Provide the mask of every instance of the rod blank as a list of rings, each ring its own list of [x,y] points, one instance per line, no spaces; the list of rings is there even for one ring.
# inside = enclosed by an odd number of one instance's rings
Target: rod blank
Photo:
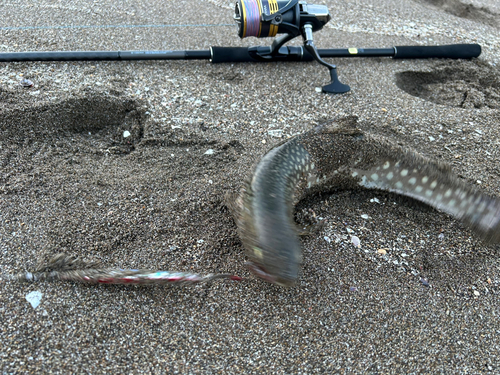
[[[280,47],[280,54],[271,59],[258,59],[252,51],[263,50],[270,47],[213,47],[209,50],[193,51],[68,51],[14,52],[0,53],[0,62],[39,61],[109,61],[142,60],[210,60],[214,63],[274,61],[313,61],[312,57],[303,47]],[[427,59],[431,58],[470,59],[481,55],[481,46],[477,44],[452,44],[441,46],[401,46],[386,48],[352,48],[318,49],[319,54],[322,58],[335,57],[391,57],[397,59]]]

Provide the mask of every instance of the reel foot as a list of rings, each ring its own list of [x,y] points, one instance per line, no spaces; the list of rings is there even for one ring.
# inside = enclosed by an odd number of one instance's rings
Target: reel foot
[[[325,93],[339,93],[337,94],[344,93],[350,91],[350,86],[346,84],[344,84],[340,82],[337,74],[336,67],[330,68],[331,83],[322,87],[322,91]]]

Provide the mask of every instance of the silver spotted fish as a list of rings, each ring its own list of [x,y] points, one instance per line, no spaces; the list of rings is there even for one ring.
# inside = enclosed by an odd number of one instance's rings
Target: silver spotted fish
[[[446,164],[431,160],[413,151],[399,147],[385,138],[363,132],[355,127],[356,118],[347,118],[314,129],[275,147],[261,159],[242,188],[233,208],[238,230],[249,259],[249,268],[257,276],[269,282],[284,286],[292,286],[299,276],[302,253],[301,247],[293,217],[295,198],[307,191],[321,190],[335,187],[352,188],[361,187],[389,191],[421,201],[460,220],[470,227],[486,242],[500,243],[500,199],[490,196],[467,184],[454,175]]]

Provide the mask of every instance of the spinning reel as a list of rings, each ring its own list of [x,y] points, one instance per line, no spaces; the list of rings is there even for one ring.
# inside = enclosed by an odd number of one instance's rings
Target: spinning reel
[[[274,37],[278,34],[285,34],[276,38],[270,47],[250,47],[247,52],[253,59],[263,61],[290,60],[290,54],[297,54],[302,55],[304,51],[299,47],[301,51],[291,50],[295,47],[283,47],[285,43],[302,34],[305,50],[318,62],[330,70],[331,83],[322,87],[322,91],[328,93],[343,93],[350,90],[349,86],[340,82],[337,73],[336,66],[325,62],[321,57],[313,41],[313,32],[320,30],[331,18],[327,6],[309,4],[305,1],[293,0],[238,0],[235,6],[234,18],[238,26],[238,33],[241,38],[250,37]],[[299,60],[303,56],[298,56]]]

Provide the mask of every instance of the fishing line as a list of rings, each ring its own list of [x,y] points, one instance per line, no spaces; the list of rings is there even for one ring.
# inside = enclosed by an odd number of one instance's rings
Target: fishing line
[[[165,25],[71,25],[49,26],[32,26],[10,27],[0,27],[0,31],[11,31],[34,30],[39,30],[62,29],[93,29],[116,28],[169,28],[210,27],[234,27],[234,24],[169,24]]]

